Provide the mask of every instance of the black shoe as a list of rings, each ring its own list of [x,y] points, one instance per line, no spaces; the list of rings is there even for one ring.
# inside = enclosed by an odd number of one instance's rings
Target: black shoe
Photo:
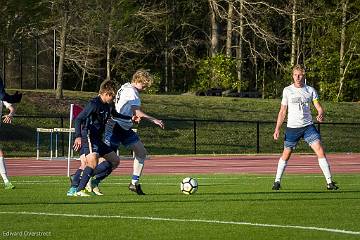
[[[3,98],[3,101],[5,101],[9,103],[17,103],[21,102],[22,97],[22,93],[18,93],[18,91],[16,91],[16,93],[12,95],[10,95],[6,93],[5,94]]]
[[[332,182],[328,184],[327,185],[327,190],[338,190],[339,188],[336,184],[336,182]]]
[[[278,182],[274,182],[272,189],[273,190],[280,190],[281,187],[280,182],[276,181]]]
[[[129,190],[134,192],[138,194],[139,195],[144,195],[146,194],[142,191],[141,186],[142,185],[138,184],[134,185],[135,184],[130,183],[128,188]]]

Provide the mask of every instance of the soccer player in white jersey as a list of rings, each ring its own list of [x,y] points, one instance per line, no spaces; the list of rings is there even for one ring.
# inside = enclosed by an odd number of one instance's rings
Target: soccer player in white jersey
[[[321,142],[321,138],[319,132],[315,127],[312,119],[310,105],[313,104],[317,111],[316,121],[323,122],[324,118],[324,111],[318,100],[318,95],[315,89],[309,86],[304,83],[305,75],[305,71],[303,67],[297,64],[292,71],[293,84],[284,88],[283,95],[275,129],[273,136],[274,140],[278,140],[282,123],[284,122],[287,112],[288,114],[287,127],[285,132],[284,149],[281,157],[279,160],[275,180],[272,189],[278,191],[281,187],[280,182],[292,152],[301,138],[305,140],[317,155],[319,165],[325,177],[328,190],[337,190],[338,188],[332,178],[329,165]]]
[[[11,125],[13,116],[15,113],[15,108],[9,103],[5,101],[1,101],[0,99],[0,126],[1,124],[1,119],[3,118],[3,122]],[[0,143],[0,173],[2,178],[4,182],[5,187],[4,188],[9,190],[10,189],[14,189],[15,187],[9,180],[7,174],[4,157],[4,154],[2,150],[1,141]],[[2,117],[2,111],[4,105],[9,111],[9,114],[5,115]]]
[[[133,124],[141,119],[145,119],[153,123],[163,129],[164,125],[163,121],[155,118],[145,113],[140,109],[141,105],[140,92],[151,86],[153,80],[149,72],[143,69],[139,69],[133,75],[131,83],[124,83],[118,91],[115,100],[115,108],[116,112],[111,120],[108,121],[105,132],[105,138],[104,142],[115,151],[117,150],[120,144],[121,144],[130,149],[134,152],[133,174],[131,182],[128,188],[139,195],[144,195],[139,182],[144,166],[144,162],[147,156],[147,152],[137,133],[132,130]]]

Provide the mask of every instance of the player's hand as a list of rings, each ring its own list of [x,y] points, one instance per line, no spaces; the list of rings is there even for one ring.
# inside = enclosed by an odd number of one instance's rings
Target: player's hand
[[[81,147],[81,138],[79,137],[77,137],[74,142],[73,147],[73,148],[75,151],[79,151]]]
[[[273,136],[274,140],[278,140],[280,132],[278,131],[280,130],[275,129],[274,134],[273,132]]]
[[[13,123],[12,122],[13,117],[10,115],[7,115],[3,116],[3,122],[9,124]]]
[[[318,122],[323,122],[324,120],[324,115],[322,114],[318,114],[316,118]]]
[[[164,129],[165,126],[162,120],[155,119],[153,122],[155,122],[153,123],[157,125],[161,128]]]
[[[139,124],[141,120],[141,117],[134,115],[132,117],[132,122],[136,124]]]

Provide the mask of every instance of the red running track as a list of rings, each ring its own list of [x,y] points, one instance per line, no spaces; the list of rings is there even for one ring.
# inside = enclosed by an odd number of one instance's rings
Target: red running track
[[[218,156],[151,156],[145,163],[144,174],[173,174],[202,173],[241,173],[264,174],[275,174],[279,155],[233,155],[227,156],[222,155]],[[67,174],[67,160],[37,160],[33,158],[6,159],[7,169],[10,176],[49,176],[54,175],[59,176]],[[360,173],[360,153],[352,153],[348,154],[328,154],[328,159],[333,173]],[[296,155],[294,154],[289,162],[286,172],[296,174],[320,174],[321,172],[315,155]],[[132,173],[132,168],[133,160],[121,160],[120,166],[111,174],[120,175],[128,175]],[[79,161],[72,160],[70,173],[74,173],[79,165]]]

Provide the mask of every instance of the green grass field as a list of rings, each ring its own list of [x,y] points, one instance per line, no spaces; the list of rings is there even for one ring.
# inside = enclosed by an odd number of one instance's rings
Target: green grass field
[[[16,190],[0,190],[0,239],[24,239],[26,234],[40,235],[27,238],[57,239],[257,239],[360,239],[360,175],[354,174],[335,175],[342,190],[332,192],[325,190],[324,179],[319,175],[285,175],[283,182],[283,189],[277,193],[271,190],[273,176],[232,174],[232,175],[215,174],[192,176],[198,178],[199,190],[195,195],[188,196],[180,193],[179,184],[184,175],[144,176],[142,180],[146,196],[138,196],[127,190],[129,178],[125,176],[110,176],[102,185],[102,190],[107,195],[87,198],[65,197],[69,183],[66,177],[12,177]]]

